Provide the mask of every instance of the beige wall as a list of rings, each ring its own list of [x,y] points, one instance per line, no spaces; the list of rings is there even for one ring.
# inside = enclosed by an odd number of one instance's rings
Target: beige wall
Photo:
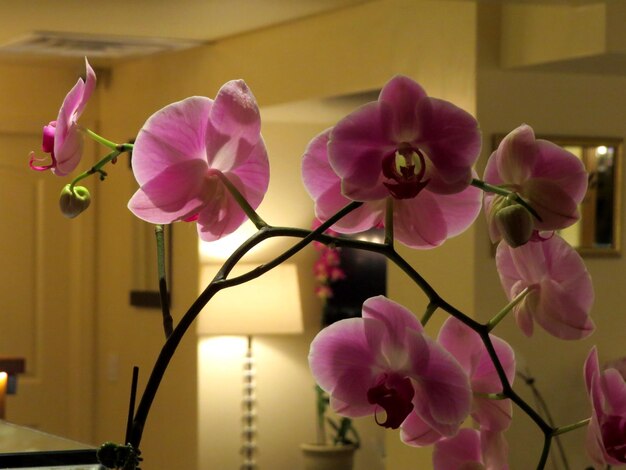
[[[259,213],[271,224],[309,227],[313,208],[299,179],[299,159],[311,136],[332,123],[325,111],[318,115],[297,103],[310,99],[323,107],[327,97],[379,89],[393,74],[404,73],[418,80],[430,94],[456,103],[479,117],[487,148],[492,134],[508,131],[525,121],[541,133],[554,134],[625,136],[626,78],[503,70],[498,67],[499,8],[492,3],[430,0],[382,0],[239,36],[196,49],[121,63],[111,68],[110,80],[102,79],[86,118],[108,138],[121,142],[133,136],[151,113],[170,102],[195,94],[213,96],[222,83],[233,78],[246,78],[263,109],[273,116],[262,123],[272,168],[271,187]],[[124,157],[111,171],[107,182],[89,181],[95,201],[91,212],[96,246],[95,352],[82,350],[80,368],[95,354],[93,428],[74,417],[73,436],[97,442],[123,439],[131,369],[139,364],[141,392],[163,340],[158,311],[129,307],[128,292],[132,282],[133,218],[125,208],[135,184]],[[315,254],[310,249],[295,257],[300,269],[305,329],[303,336],[258,338],[259,462],[263,468],[298,468],[298,443],[313,439],[313,391],[306,364],[307,347],[318,326],[321,305],[314,295],[310,272]],[[589,340],[570,345],[538,333],[532,341],[522,337],[509,318],[496,331],[511,342],[530,368],[549,402],[559,425],[588,416],[581,374],[582,362],[592,342],[600,345],[601,360],[624,355],[620,347],[623,320],[618,309],[623,258],[587,260],[596,286],[595,320],[599,331]],[[226,426],[211,421],[196,422],[206,409],[202,407],[204,376],[198,385],[197,339],[192,330],[185,338],[166,375],[147,425],[142,448],[146,457],[145,467],[150,469],[197,468],[198,461],[229,469],[239,457],[223,450],[238,447],[232,440],[220,448]],[[504,303],[483,225],[478,226],[434,251],[417,252],[399,248],[416,269],[452,304],[484,321]],[[74,64],[55,67],[20,65],[0,68],[0,114],[2,129],[40,128],[56,111],[59,101],[80,71]],[[357,470],[379,468],[381,441],[386,447],[386,469],[430,468],[430,451],[411,449],[400,443],[396,432],[382,432],[367,419],[359,422],[370,449],[360,451]],[[197,293],[197,238],[193,224],[175,225],[173,314],[177,321]],[[536,432],[524,419],[511,430],[512,469],[533,468],[538,444],[528,440]],[[421,315],[426,303],[398,269],[389,269],[389,295]],[[571,462],[585,462],[581,448],[583,430],[566,437]],[[270,112],[269,105],[286,104],[292,113],[312,113],[304,118],[286,119]],[[229,378],[227,405],[236,411],[239,387],[237,376]],[[428,329],[432,335],[445,316],[437,313]],[[88,387],[76,398],[89,409]],[[274,246],[255,260],[262,261],[282,247]],[[208,387],[222,386],[219,376]],[[46,78],[47,88],[41,87],[40,77]],[[482,165],[489,152],[484,148]]]
[[[110,88],[102,92],[102,126],[104,134],[115,139],[124,139],[137,129],[149,113],[170,102],[194,94],[213,96],[222,82],[235,77],[245,77],[262,106],[376,89],[396,73],[405,73],[419,80],[432,95],[452,100],[469,110],[473,110],[473,89],[474,7],[467,2],[403,1],[380,1],[222,41],[213,45],[181,53],[126,63],[114,68]],[[299,158],[309,138],[328,125],[314,118],[315,124],[288,125],[284,123],[265,123],[263,129],[270,153],[273,175],[267,200],[259,211],[271,222],[308,227],[313,210],[288,210],[289,207],[311,207],[299,180]],[[284,380],[278,366],[273,375],[260,363],[259,370],[260,463],[266,466],[282,447],[284,465],[298,466],[296,443],[312,437],[312,393],[308,383],[298,383],[303,395],[301,410],[289,412],[270,409],[271,397],[263,399],[263,383],[273,383],[277,394]],[[474,237],[470,234],[450,242],[440,255],[426,254],[417,258],[421,268],[461,307],[472,308],[471,284],[461,282],[453,289],[441,267],[441,256],[454,260],[464,258],[463,269],[471,273],[471,263],[463,246]],[[320,306],[310,293],[312,285],[306,281],[308,294],[302,294],[308,328],[301,340],[263,340],[269,351],[278,344],[290,350],[289,361],[297,357],[299,371],[305,370],[307,344],[316,329]],[[104,367],[109,354],[137,357],[141,350],[153,350],[157,341],[142,340],[134,346],[119,338],[113,325],[103,326],[100,363]],[[387,463],[393,469],[413,468],[417,462],[429,462],[429,452],[410,452],[407,458],[395,434],[389,432]],[[118,416],[125,391],[118,385],[104,382],[102,391],[114,397],[113,404],[103,400],[99,408],[102,435],[120,427],[106,416]],[[102,307],[121,320],[132,314],[138,323],[137,328],[158,338],[158,327],[148,323],[154,315],[130,311],[119,296],[102,301]],[[101,211],[101,223],[119,217],[119,210],[130,191],[130,182],[120,181],[115,195],[106,194]],[[168,425],[155,418],[148,425],[145,452],[149,459],[158,448],[161,453],[180,444],[178,435],[171,435],[170,443],[150,446],[150,436],[166,432]],[[418,312],[425,306],[406,291],[406,281],[394,270],[390,274],[390,295],[406,302]],[[109,260],[107,253],[121,249],[112,237],[102,251],[101,261],[110,271],[103,282],[120,284],[125,269]],[[193,381],[191,347],[178,355],[181,376],[170,373],[166,379],[184,381],[185,388]],[[161,398],[183,408],[185,418],[195,413],[189,399],[182,404],[175,399],[184,392],[172,388],[171,393],[163,389]],[[303,254],[298,260],[304,273],[311,271],[312,255]],[[234,456],[212,455],[205,450],[203,456],[219,466],[219,458],[230,459]],[[129,222],[122,220],[115,232],[119,241]],[[218,425],[207,428],[214,439],[220,439]],[[287,433],[283,420],[299,431]],[[455,63],[454,74],[446,68],[449,63]],[[119,106],[127,103],[130,108],[120,113]],[[269,429],[260,426],[268,422],[275,424]]]
[[[35,426],[43,430],[87,441],[93,438],[93,421],[91,414],[93,399],[93,297],[93,213],[73,225],[58,212],[58,195],[64,182],[49,173],[36,173],[28,169],[28,152],[33,149],[41,155],[41,128],[56,117],[61,99],[85,69],[81,62],[67,66],[45,63],[36,65],[24,63],[4,64],[0,66],[0,183],[2,190],[0,208],[3,218],[1,241],[3,270],[0,279],[0,293],[2,316],[0,323],[0,355],[17,355],[25,357],[27,370],[19,379],[18,395],[8,397],[7,418],[19,424]],[[85,117],[85,122],[92,122],[98,109],[96,101]],[[93,145],[85,148],[85,161],[91,160]],[[56,404],[51,410],[44,400]]]
[[[477,113],[487,144],[494,133],[506,133],[522,123],[530,124],[538,134],[584,136],[610,136],[622,138],[626,135],[626,78],[617,76],[546,73],[502,69],[498,67],[499,8],[493,5],[480,5],[479,12],[480,52],[479,56]],[[592,316],[598,329],[587,341],[567,342],[550,337],[538,329],[532,339],[525,338],[516,327],[513,318],[507,318],[495,332],[511,342],[518,354],[518,361],[523,360],[537,379],[537,385],[548,402],[557,424],[561,426],[590,416],[582,375],[582,364],[592,344],[598,344],[601,361],[624,356],[622,336],[624,324],[622,308],[623,298],[625,259],[621,258],[585,258],[586,263],[593,279],[596,296]],[[476,311],[479,318],[485,320],[499,310],[505,301],[496,273],[484,224],[480,224],[476,232],[475,248],[476,258],[475,269]],[[532,468],[540,453],[541,436],[530,422],[517,422],[509,434],[514,469]],[[583,448],[585,429],[564,436],[570,463],[579,469],[588,463]],[[518,382],[516,389],[522,392],[527,391],[522,383]],[[482,166],[491,149],[484,148]],[[522,416],[518,411],[515,419]]]

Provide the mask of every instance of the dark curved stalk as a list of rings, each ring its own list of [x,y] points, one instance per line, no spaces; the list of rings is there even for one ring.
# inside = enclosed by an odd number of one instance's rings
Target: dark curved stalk
[[[495,350],[490,335],[490,325],[478,322],[443,300],[433,287],[400,255],[395,250],[391,241],[387,240],[383,244],[326,235],[322,233],[340,219],[361,205],[361,203],[351,203],[313,231],[295,228],[263,226],[239,247],[233,253],[226,261],[211,282],[193,303],[176,326],[164,345],[152,371],[134,417],[132,430],[129,442],[135,449],[139,448],[144,427],[153,401],[165,372],[182,338],[196,317],[212,297],[222,289],[238,285],[258,277],[286,260],[315,240],[327,244],[333,244],[338,247],[348,247],[382,254],[404,272],[422,291],[429,299],[429,310],[441,309],[453,316],[475,331],[480,337],[493,363],[503,388],[502,395],[508,398],[533,420],[544,435],[544,445],[536,470],[544,469],[549,454],[551,443],[557,429],[548,423],[522,398],[513,390]],[[227,278],[229,273],[244,255],[254,247],[266,240],[275,237],[289,237],[302,239],[273,260],[237,277]]]
[[[158,284],[159,286],[159,295],[161,307],[164,332],[166,341],[173,331],[173,319],[170,310],[170,302],[167,284],[165,260],[165,250],[164,229],[163,225],[155,225],[155,232],[157,251]]]
[[[341,218],[363,204],[354,201],[322,224],[315,231],[306,231],[307,235],[300,241],[271,262],[261,266],[243,275],[230,279],[225,278],[240,259],[251,249],[266,239],[296,232],[302,234],[302,230],[283,228],[264,227],[243,243],[227,260],[219,271],[214,279],[193,303],[176,326],[162,348],[146,385],[133,420],[132,432],[128,443],[138,450],[149,412],[163,377],[171,359],[184,335],[197,316],[211,298],[222,289],[243,283],[261,275],[295,254],[306,246]]]

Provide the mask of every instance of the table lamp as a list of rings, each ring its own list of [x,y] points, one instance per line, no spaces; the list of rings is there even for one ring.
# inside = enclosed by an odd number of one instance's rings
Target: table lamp
[[[255,441],[256,432],[255,425],[255,367],[252,344],[254,335],[296,334],[303,332],[303,324],[299,285],[296,265],[285,263],[272,269],[258,278],[240,285],[220,291],[214,296],[201,313],[197,330],[199,335],[231,335],[247,337],[247,349],[243,363],[243,441],[241,451],[243,457],[242,470],[252,470],[258,468],[254,458],[257,448]],[[205,287],[217,270],[216,266],[206,265],[201,268],[201,283]],[[253,270],[257,265],[240,263],[228,277],[231,278]]]

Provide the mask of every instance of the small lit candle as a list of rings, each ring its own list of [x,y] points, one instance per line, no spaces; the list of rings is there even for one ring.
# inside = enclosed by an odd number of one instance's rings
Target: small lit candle
[[[7,384],[8,380],[8,374],[5,372],[0,372],[0,419],[5,419],[6,401]]]

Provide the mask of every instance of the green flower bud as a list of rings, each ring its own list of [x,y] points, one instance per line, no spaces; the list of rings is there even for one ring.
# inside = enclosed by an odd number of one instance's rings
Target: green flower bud
[[[89,207],[91,199],[89,191],[85,187],[79,186],[74,186],[72,189],[69,183],[61,191],[59,203],[61,211],[67,218],[74,218]]]
[[[534,229],[534,223],[532,214],[520,204],[515,203],[498,209],[494,216],[496,225],[500,233],[507,244],[513,248],[521,246],[527,243],[531,237]]]

